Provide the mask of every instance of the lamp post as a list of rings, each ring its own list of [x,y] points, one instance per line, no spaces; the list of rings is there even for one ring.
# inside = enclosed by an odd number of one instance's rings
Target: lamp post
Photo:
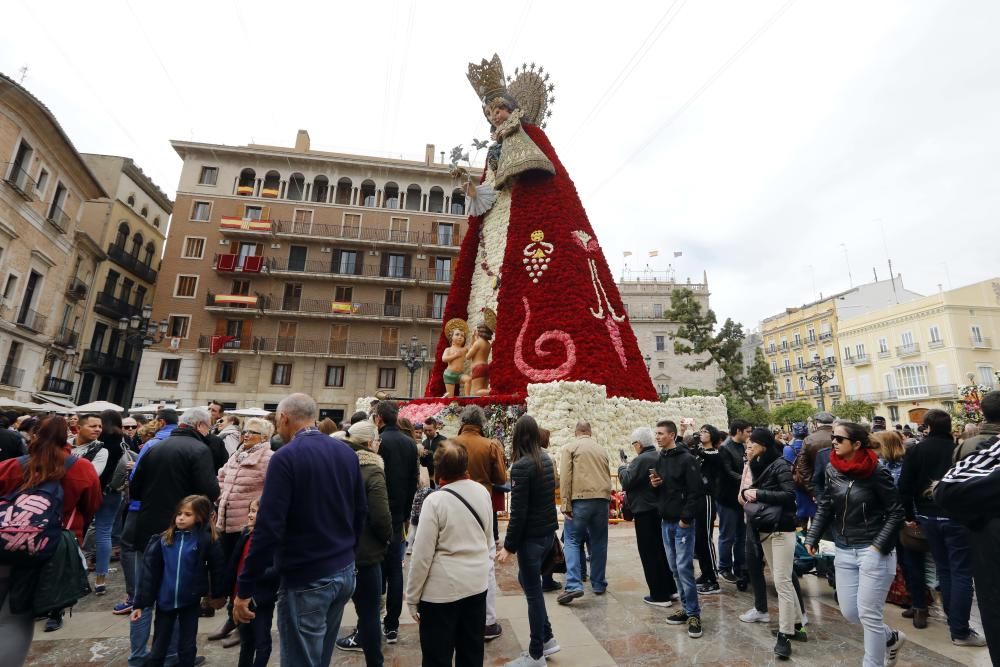
[[[133,402],[142,351],[161,341],[167,332],[168,323],[166,319],[155,322],[151,321],[152,307],[149,303],[142,307],[141,315],[134,315],[129,318],[122,317],[118,321],[118,330],[127,334],[125,338],[127,347],[140,350],[139,358],[133,361],[130,376],[130,381],[126,394],[127,399],[125,407],[130,408]]]
[[[409,345],[405,343],[400,344],[400,358],[409,372],[409,397],[413,398],[413,392],[414,374],[422,367],[428,356],[428,350],[426,345],[420,344],[417,336],[412,336]]]
[[[805,375],[805,379],[817,386],[819,392],[820,406],[820,410],[826,411],[824,389],[824,385],[835,379],[834,364],[822,361],[818,359],[807,366],[811,371]]]

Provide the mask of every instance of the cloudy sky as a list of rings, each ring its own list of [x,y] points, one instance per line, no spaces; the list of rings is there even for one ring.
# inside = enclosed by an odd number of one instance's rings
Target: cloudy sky
[[[3,11],[9,29],[0,43],[0,71],[19,80],[51,108],[81,151],[131,155],[168,194],[175,191],[181,163],[167,142],[171,138],[231,144],[292,144],[297,128],[309,129],[313,148],[421,159],[427,142],[443,150],[487,136],[487,129],[465,75],[466,63],[498,52],[508,68],[533,60],[550,71],[557,90],[548,134],[575,182],[615,275],[623,271],[623,251],[632,251],[631,267],[664,271],[672,261],[679,280],[708,273],[714,310],[754,327],[763,317],[855,284],[888,275],[889,258],[909,289],[929,293],[998,275],[996,251],[1000,235],[1000,133],[996,120],[1000,103],[1000,4],[988,1],[862,1],[715,0],[572,4],[523,0],[485,4],[394,0],[357,3],[268,3],[237,0],[151,2],[11,0]]]

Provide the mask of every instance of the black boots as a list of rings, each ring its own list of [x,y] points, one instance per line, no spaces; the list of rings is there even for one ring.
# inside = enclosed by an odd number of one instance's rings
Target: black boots
[[[774,652],[776,656],[781,659],[790,659],[792,652],[792,650],[789,636],[778,631],[777,640],[774,648]]]

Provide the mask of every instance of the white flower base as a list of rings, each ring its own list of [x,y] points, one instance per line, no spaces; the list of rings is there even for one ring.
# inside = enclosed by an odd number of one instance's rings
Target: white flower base
[[[682,418],[693,418],[696,429],[705,424],[711,424],[724,431],[728,431],[728,418],[724,400],[717,396],[682,397],[669,399],[664,403],[606,396],[606,387],[586,382],[561,381],[528,385],[527,412],[536,419],[540,426],[551,431],[550,452],[557,456],[559,447],[573,439],[576,423],[582,419],[591,423],[593,437],[607,448],[611,458],[612,468],[618,468],[618,448],[624,449],[630,458],[634,455],[629,437],[634,429],[645,425],[654,430],[657,421],[667,419],[679,424]]]

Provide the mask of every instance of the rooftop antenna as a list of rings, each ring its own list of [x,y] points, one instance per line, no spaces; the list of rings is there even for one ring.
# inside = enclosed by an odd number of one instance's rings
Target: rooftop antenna
[[[849,287],[853,289],[853,279],[849,261],[848,250],[845,242],[840,244],[844,251],[845,259],[845,264],[846,262],[849,278]]]
[[[890,274],[890,278],[893,290],[895,301],[898,306],[899,303],[898,294],[896,288],[895,279],[895,275],[892,267],[891,258],[887,260]]]
[[[23,86],[24,82],[28,75],[28,66],[25,65],[18,69],[19,75],[19,84]]]

